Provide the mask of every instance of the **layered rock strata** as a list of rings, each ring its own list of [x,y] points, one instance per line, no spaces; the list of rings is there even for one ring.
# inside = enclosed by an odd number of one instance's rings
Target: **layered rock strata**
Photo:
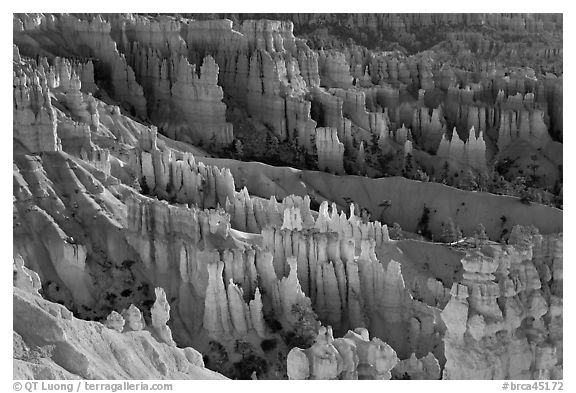
[[[69,37],[75,37],[74,46],[82,44],[89,49],[91,55],[99,59],[106,69],[113,87],[113,94],[115,98],[126,106],[130,112],[142,118],[147,118],[146,107],[146,99],[141,85],[138,84],[133,69],[128,64],[124,55],[118,52],[116,43],[110,36],[111,28],[111,24],[98,15],[90,21],[82,20],[70,15],[64,15],[58,19],[58,29],[69,35]]]
[[[219,145],[229,145],[233,139],[233,129],[231,124],[226,122],[225,112],[227,106],[222,102],[223,96],[223,90],[218,84],[219,67],[211,56],[205,57],[197,72],[196,65],[190,64],[185,56],[176,51],[171,53],[168,57],[163,57],[159,50],[141,45],[136,41],[131,48],[129,59],[137,77],[143,87],[147,99],[149,116],[158,126],[162,132],[171,138],[179,140],[188,140],[207,144],[212,143]]]
[[[268,229],[263,230],[263,248],[273,253],[274,271],[279,278],[288,274],[288,258],[297,257],[298,269],[298,279],[305,294],[311,299],[313,308],[321,321],[332,326],[339,332],[358,327],[367,327],[403,354],[410,349],[423,355],[426,350],[441,354],[440,337],[442,326],[435,325],[439,311],[414,300],[405,287],[400,271],[400,265],[392,260],[385,268],[378,260],[374,252],[375,240],[361,240],[361,252],[359,258],[355,252],[354,241],[346,237],[340,239],[336,232],[318,233]]]
[[[468,253],[462,261],[465,272],[461,283],[454,283],[451,292],[452,298],[441,314],[447,328],[445,341],[445,355],[447,360],[444,370],[444,378],[453,379],[479,378],[484,379],[553,379],[562,378],[562,355],[558,345],[558,339],[561,335],[561,316],[557,311],[562,303],[562,292],[557,290],[562,278],[562,257],[557,251],[562,243],[562,237],[553,236],[547,237],[527,232],[519,227],[515,227],[511,236],[511,246],[486,246],[479,250]]]
[[[443,134],[440,144],[436,153],[437,157],[446,161],[453,160],[470,166],[471,167],[480,171],[485,171],[487,167],[486,152],[486,143],[484,142],[482,130],[477,137],[473,126],[470,130],[469,136],[466,142],[461,141],[455,128],[452,133],[452,138],[449,142],[445,134]]]
[[[227,199],[232,200],[235,193],[232,175],[228,169],[220,169],[214,166],[207,166],[202,163],[197,163],[192,154],[179,152],[165,147],[159,148],[156,142],[157,138],[154,128],[147,137],[142,139],[139,147],[133,150],[130,157],[130,165],[136,176],[149,193],[156,195],[164,199],[172,199],[177,202],[190,204],[208,208],[225,207]]]
[[[13,121],[14,137],[26,147],[30,152],[35,153],[46,151],[55,151],[60,150],[60,143],[56,132],[57,124],[55,111],[51,104],[46,79],[35,73],[31,75],[24,74],[14,75],[13,94]]]
[[[384,380],[392,378],[390,371],[399,362],[394,349],[374,336],[370,341],[367,329],[358,328],[353,331],[348,331],[344,337],[334,339],[331,327],[321,327],[314,344],[308,349],[293,348],[289,353],[287,358],[288,378],[293,379],[330,380],[341,379],[345,380],[370,379]]]
[[[328,171],[335,174],[345,174],[344,168],[343,166],[344,146],[338,138],[337,129],[329,127],[323,128],[321,127],[316,129],[316,149],[318,153],[318,168],[323,171]]]

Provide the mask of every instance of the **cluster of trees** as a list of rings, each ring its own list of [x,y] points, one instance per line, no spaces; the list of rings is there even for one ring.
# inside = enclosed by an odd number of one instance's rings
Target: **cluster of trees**
[[[268,372],[268,364],[265,359],[256,355],[254,349],[250,343],[242,340],[236,340],[234,348],[235,352],[241,355],[242,359],[240,361],[233,363],[233,373],[230,378],[245,380],[250,379],[254,376],[252,375],[261,376]]]
[[[314,342],[317,336],[320,323],[314,311],[310,308],[305,307],[299,304],[294,304],[292,308],[291,312],[296,316],[297,320],[292,331],[285,332],[283,335],[284,340],[289,347],[298,347],[304,349],[309,348]]]
[[[245,139],[237,137],[227,146],[219,146],[213,137],[207,148],[208,151],[222,158],[229,158],[244,161],[256,160],[274,166],[294,166],[305,169],[314,170],[318,170],[317,160],[317,156],[314,148],[311,153],[303,146],[299,145],[293,140],[289,140],[282,144],[277,136],[271,132],[267,132],[263,142],[261,139]],[[312,135],[311,142],[311,146],[315,147],[315,141]]]
[[[560,177],[550,191],[541,186],[542,182],[538,170],[540,165],[536,154],[532,155],[526,172],[523,176],[512,175],[511,169],[515,167],[514,161],[503,159],[486,172],[478,172],[469,167],[456,171],[452,171],[448,162],[444,163],[439,173],[435,174],[433,168],[429,172],[415,160],[412,154],[404,155],[401,151],[384,153],[378,143],[378,135],[373,135],[371,141],[364,146],[356,146],[358,153],[355,157],[351,157],[349,149],[345,150],[344,161],[345,172],[349,174],[360,174],[375,173],[379,176],[402,176],[409,179],[427,182],[437,182],[468,191],[479,191],[518,197],[522,203],[539,203],[562,208],[563,201],[562,192],[563,186],[561,165],[559,169]],[[314,136],[310,142],[313,147],[311,152],[293,140],[283,143],[271,132],[267,132],[263,142],[256,139],[248,142],[236,137],[228,146],[217,146],[213,139],[207,149],[221,157],[242,160],[257,160],[274,166],[292,166],[312,170],[318,170]],[[144,194],[148,186],[140,178],[140,186]]]

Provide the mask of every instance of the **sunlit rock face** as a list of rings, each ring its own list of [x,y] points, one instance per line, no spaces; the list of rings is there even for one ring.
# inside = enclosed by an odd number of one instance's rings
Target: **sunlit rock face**
[[[15,266],[19,269],[18,277],[14,282],[13,304],[16,312],[14,322],[14,373],[18,379],[74,379],[91,378],[126,379],[224,379],[224,377],[205,368],[200,354],[192,348],[180,348],[157,341],[148,331],[143,330],[142,313],[133,305],[123,313],[126,319],[114,311],[108,318],[105,324],[78,319],[62,305],[50,302],[38,295],[36,286],[32,287],[28,283],[40,284],[38,276],[30,273],[18,261],[19,257],[15,260]],[[48,357],[39,362],[33,362],[34,353],[43,353]],[[113,348],[113,351],[101,351],[104,347]],[[30,279],[23,279],[23,275]]]
[[[293,348],[287,356],[288,378],[293,379],[331,380],[338,379],[352,380],[361,379],[373,379],[384,380],[392,378],[390,371],[398,363],[398,359],[393,349],[388,345],[377,338],[369,339],[367,330],[360,328],[353,331],[348,331],[344,337],[335,339],[330,327],[326,328],[322,326],[319,330],[315,343],[308,349]]]
[[[527,232],[519,227],[514,227],[509,246],[484,246],[481,250],[468,253],[462,262],[465,271],[462,283],[452,286],[452,298],[441,314],[447,328],[445,339],[445,355],[447,360],[443,376],[452,379],[464,379],[551,378],[562,378],[562,349],[558,345],[558,337],[562,335],[560,325],[562,317],[558,315],[557,308],[562,302],[562,292],[557,290],[562,281],[562,256],[553,250],[562,246],[562,236],[544,236]]]
[[[468,138],[466,142],[461,141],[455,128],[452,133],[452,138],[449,142],[444,133],[436,154],[439,158],[447,160],[454,160],[468,165],[473,168],[481,171],[485,171],[487,167],[486,160],[486,145],[481,131],[477,138],[474,126],[470,130]]]
[[[336,174],[340,174],[344,173],[343,164],[344,145],[339,141],[336,128],[316,128],[316,148],[318,152],[318,165],[320,170],[325,170]]]
[[[13,372],[18,379],[241,379],[365,380],[370,379],[559,379],[563,377],[562,96],[562,17],[555,14],[500,15],[492,14],[226,14],[29,14],[13,14]]]
[[[57,136],[56,129],[56,115],[52,105],[48,94],[49,90],[45,76],[36,72],[32,74],[21,73],[20,75],[14,73],[14,86],[13,90],[14,98],[13,119],[14,137],[30,151],[36,153],[47,151],[55,151],[60,150],[60,143]]]

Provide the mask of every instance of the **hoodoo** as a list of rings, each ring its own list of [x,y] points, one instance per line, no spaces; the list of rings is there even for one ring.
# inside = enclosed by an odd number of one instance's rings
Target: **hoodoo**
[[[563,379],[563,14],[29,14],[13,14],[13,378],[18,379],[251,379],[336,380],[443,379]]]

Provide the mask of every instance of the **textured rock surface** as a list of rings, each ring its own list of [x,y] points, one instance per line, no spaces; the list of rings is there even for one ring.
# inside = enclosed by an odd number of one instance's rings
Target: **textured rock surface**
[[[14,96],[13,121],[14,137],[26,147],[30,152],[35,153],[46,151],[56,151],[60,149],[56,131],[56,116],[49,97],[45,78],[38,74],[30,75],[22,74],[20,75],[14,75],[14,87],[13,92]]]
[[[321,327],[314,344],[308,349],[293,348],[288,355],[287,363],[289,379],[322,379],[326,380],[339,379],[391,379],[390,370],[394,368],[398,362],[396,354],[391,347],[377,338],[369,339],[367,330],[362,328],[350,331],[342,338],[334,339],[331,328]]]
[[[562,19],[559,15],[363,14],[288,15],[13,14],[13,195],[14,375],[23,378],[219,378],[209,368],[235,379],[558,379],[563,377],[562,209],[562,175]]]
[[[205,368],[187,353],[194,350],[190,348],[180,349],[156,341],[148,332],[140,331],[121,333],[104,327],[101,323],[80,320],[74,317],[65,307],[42,299],[18,288],[14,288],[13,306],[15,311],[14,328],[14,340],[17,351],[13,362],[14,377],[18,379],[95,379],[99,378],[112,379],[224,379],[224,377]],[[32,351],[48,347],[53,348],[51,356],[42,358],[36,363],[31,361]],[[107,347],[114,349],[109,351],[101,351]]]
[[[453,130],[452,135],[452,139],[448,141],[445,133],[443,136],[437,151],[436,154],[439,158],[447,160],[455,160],[459,162],[464,163],[475,169],[482,171],[486,170],[486,145],[484,141],[482,131],[476,138],[476,133],[473,126],[470,130],[468,139],[464,142],[460,139],[456,129]]]
[[[152,326],[155,330],[163,342],[169,345],[176,345],[172,337],[172,333],[170,329],[166,324],[170,317],[170,306],[166,299],[166,294],[162,288],[155,288],[156,299],[151,309]]]
[[[195,65],[191,65],[182,54],[173,53],[165,59],[157,49],[142,47],[136,42],[131,50],[131,60],[136,74],[142,82],[144,92],[148,98],[148,112],[150,116],[165,134],[173,139],[206,143],[213,142],[223,145],[231,143],[233,136],[232,124],[226,123],[225,113],[226,107],[222,102],[223,94],[222,88],[217,84],[219,69],[213,58],[209,56],[204,58],[198,72]]]
[[[316,128],[316,148],[318,152],[318,166],[320,170],[324,170],[336,174],[344,174],[343,161],[344,145],[339,141],[336,128]]]
[[[444,378],[457,379],[475,378],[479,379],[562,378],[562,351],[557,346],[557,339],[561,334],[561,318],[556,314],[555,307],[562,303],[562,294],[558,287],[562,280],[562,256],[557,252],[562,246],[562,237],[532,234],[519,227],[515,227],[511,236],[511,246],[487,246],[482,250],[467,254],[462,262],[465,270],[463,284],[453,283],[452,298],[441,314],[447,328],[445,340],[445,354],[447,361],[444,371]],[[549,269],[555,265],[556,275]]]
[[[214,166],[207,166],[201,163],[197,163],[193,155],[189,153],[184,153],[166,148],[160,149],[156,143],[156,132],[152,130],[146,142],[140,142],[139,148],[133,150],[130,161],[130,165],[136,177],[150,194],[166,199],[173,198],[178,202],[197,205],[201,207],[214,208],[218,206],[225,207],[227,199],[232,199],[235,194],[234,187],[234,180],[229,170],[221,170]]]

